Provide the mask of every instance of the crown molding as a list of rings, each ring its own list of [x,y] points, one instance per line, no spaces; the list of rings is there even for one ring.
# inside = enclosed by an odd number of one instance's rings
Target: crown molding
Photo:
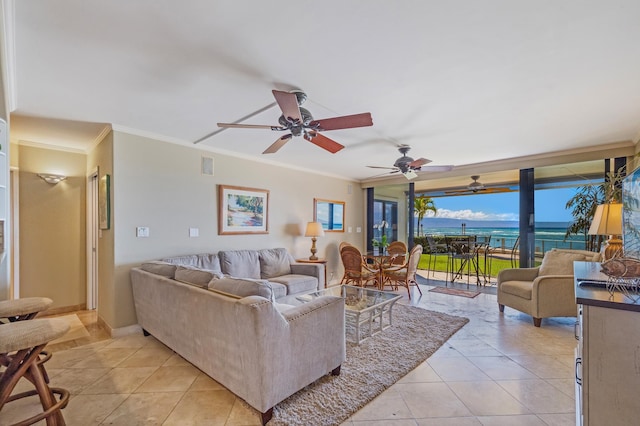
[[[26,146],[51,150],[66,152],[86,155],[88,153],[84,149],[80,149],[68,147],[37,142],[26,140],[19,140],[16,142],[10,142],[22,146]]]

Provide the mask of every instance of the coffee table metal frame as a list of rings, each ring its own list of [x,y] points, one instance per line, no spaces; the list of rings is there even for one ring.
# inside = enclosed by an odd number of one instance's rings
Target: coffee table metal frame
[[[330,295],[343,297],[345,301],[345,329],[347,336],[349,330],[353,331],[353,342],[359,344],[368,338],[392,326],[392,308],[396,301],[403,297],[394,293],[350,285],[339,285],[308,294],[292,296],[283,299],[281,303],[306,303],[318,297]],[[362,326],[368,326],[368,334],[363,334]]]

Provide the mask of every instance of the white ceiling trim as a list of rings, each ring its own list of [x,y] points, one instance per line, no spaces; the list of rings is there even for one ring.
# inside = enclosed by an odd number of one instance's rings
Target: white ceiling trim
[[[57,145],[43,143],[26,140],[21,139],[16,142],[10,142],[15,143],[22,146],[27,146],[32,147],[52,150],[86,155],[87,151],[83,149],[79,149]]]

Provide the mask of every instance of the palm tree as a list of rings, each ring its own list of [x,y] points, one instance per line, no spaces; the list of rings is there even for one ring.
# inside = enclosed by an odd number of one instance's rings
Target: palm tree
[[[431,197],[426,196],[420,197],[415,198],[414,203],[414,211],[418,218],[418,235],[420,235],[420,224],[425,215],[429,211],[433,211],[434,215],[438,212],[434,201]]]

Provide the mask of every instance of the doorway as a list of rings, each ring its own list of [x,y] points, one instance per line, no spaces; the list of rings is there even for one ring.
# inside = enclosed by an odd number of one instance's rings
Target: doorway
[[[88,310],[93,310],[97,308],[98,304],[98,241],[99,237],[98,222],[98,171],[97,169],[88,175],[87,184],[86,231],[87,239],[87,297],[86,304]]]

